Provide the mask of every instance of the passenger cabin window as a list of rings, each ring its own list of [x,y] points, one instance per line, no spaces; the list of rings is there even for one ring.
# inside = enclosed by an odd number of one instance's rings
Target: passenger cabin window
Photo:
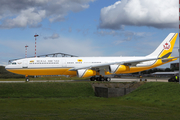
[[[16,62],[13,62],[12,65],[16,65]]]

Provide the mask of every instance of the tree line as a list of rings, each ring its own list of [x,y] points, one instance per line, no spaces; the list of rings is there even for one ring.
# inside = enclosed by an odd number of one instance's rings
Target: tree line
[[[169,68],[162,69],[160,68],[155,68],[143,71],[141,71],[141,74],[149,74],[157,72],[170,72],[179,71],[179,67],[175,67],[171,69]],[[135,73],[132,74],[139,74],[139,72]]]
[[[15,78],[25,78],[25,76],[24,75],[20,75],[12,73],[6,70],[4,66],[0,66],[0,79],[4,78],[2,79]]]

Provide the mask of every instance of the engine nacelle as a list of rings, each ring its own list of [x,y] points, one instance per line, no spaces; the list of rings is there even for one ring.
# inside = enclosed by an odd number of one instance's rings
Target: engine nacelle
[[[79,69],[81,70],[77,70],[77,76],[80,77],[86,77],[95,76],[96,75],[96,71],[87,69]]]
[[[115,74],[119,74],[123,72],[131,70],[130,69],[130,67],[129,66],[121,65],[110,65],[109,68],[109,72]]]

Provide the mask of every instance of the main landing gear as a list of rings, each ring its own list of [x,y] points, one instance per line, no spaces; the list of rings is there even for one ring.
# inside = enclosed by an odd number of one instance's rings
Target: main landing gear
[[[111,81],[111,78],[109,77],[104,77],[100,76],[98,77],[94,76],[90,78],[90,81]]]

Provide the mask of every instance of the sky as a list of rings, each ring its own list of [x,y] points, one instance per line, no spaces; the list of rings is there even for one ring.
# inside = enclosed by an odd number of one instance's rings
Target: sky
[[[38,33],[37,42],[37,55],[47,54],[60,52],[84,57],[99,56],[145,56],[153,52],[166,37],[170,33],[179,33],[179,5],[178,0],[1,0],[0,3],[0,65],[7,65],[9,59],[24,58],[25,56],[25,46],[28,45],[27,56],[35,56],[35,40],[34,35]],[[173,56],[178,56],[179,40],[177,39],[172,55]],[[170,67],[170,63],[162,66],[162,68]]]

